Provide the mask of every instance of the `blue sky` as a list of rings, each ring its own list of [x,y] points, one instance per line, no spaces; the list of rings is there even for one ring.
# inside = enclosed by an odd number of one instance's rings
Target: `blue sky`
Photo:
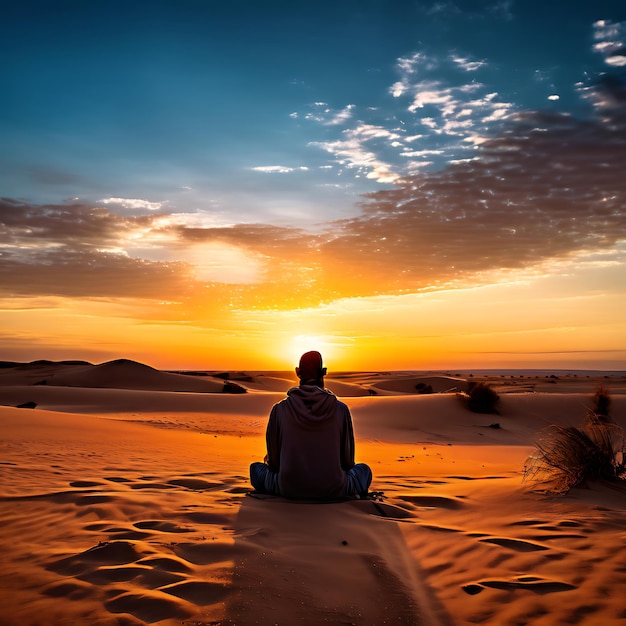
[[[498,134],[507,115],[517,111],[542,109],[588,115],[593,106],[582,97],[583,87],[608,70],[607,53],[593,48],[605,40],[624,42],[624,3],[512,2],[430,2],[386,1],[344,2],[160,1],[145,2],[78,2],[56,1],[15,3],[3,12],[1,78],[6,96],[0,104],[0,130],[3,195],[38,203],[61,202],[77,197],[92,204],[110,198],[138,199],[157,203],[173,212],[206,212],[219,223],[246,222],[305,223],[315,216],[327,219],[352,213],[359,194],[377,189],[404,174],[443,167],[451,160],[473,156],[476,137]],[[599,28],[599,20],[610,22],[616,31]]]
[[[239,332],[252,319],[250,311],[290,311],[335,305],[351,311],[358,301],[366,311],[373,298],[403,298],[456,289],[506,288],[523,283],[533,286],[526,300],[555,313],[538,342],[569,329],[603,328],[592,336],[613,366],[626,356],[623,314],[626,298],[626,6],[623,1],[582,2],[518,0],[338,0],[317,2],[161,0],[113,1],[26,0],[3,7],[0,30],[0,316],[8,316],[0,336],[21,354],[45,344],[58,352],[91,336],[61,340],[86,301],[121,303],[132,308],[101,313],[122,326],[130,320]],[[45,342],[15,317],[17,311],[60,314],[58,327]],[[516,333],[535,332],[540,325],[508,310],[504,290],[492,310],[515,317]],[[493,352],[515,355],[521,344],[500,338]],[[570,319],[572,303],[586,297],[586,319]],[[571,346],[563,338],[548,351],[566,355]],[[341,336],[328,341],[337,346],[358,341]],[[389,325],[394,327],[392,302],[386,301]],[[396,299],[398,317],[411,307]],[[485,332],[499,321],[484,315]],[[550,297],[562,297],[559,308],[546,305]],[[359,338],[371,337],[364,320]]]

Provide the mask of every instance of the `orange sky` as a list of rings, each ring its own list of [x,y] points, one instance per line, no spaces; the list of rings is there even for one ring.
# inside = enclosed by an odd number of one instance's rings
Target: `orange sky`
[[[626,369],[626,229],[624,208],[626,155],[622,141],[604,146],[608,161],[594,162],[585,152],[584,134],[573,128],[570,143],[563,143],[562,130],[524,133],[524,120],[519,134],[485,143],[479,158],[451,165],[437,173],[413,176],[361,198],[351,217],[314,223],[308,228],[262,223],[215,224],[212,218],[200,212],[189,214],[135,206],[122,211],[75,201],[54,205],[38,205],[12,200],[0,200],[0,218],[6,233],[0,268],[0,336],[3,360],[78,359],[101,362],[115,358],[132,358],[160,368],[291,369],[301,351],[320,348],[330,369],[569,368]]]
[[[290,369],[302,351],[321,349],[331,370],[360,369],[559,368],[624,369],[626,328],[623,313],[626,308],[626,298],[620,288],[623,276],[623,252],[616,251],[602,260],[582,256],[560,264],[551,264],[552,272],[511,272],[483,285],[408,294],[344,298],[309,308],[278,310],[214,307],[210,300],[201,303],[195,298],[177,303],[141,298],[80,298],[61,296],[7,298],[2,301],[3,355],[4,360],[83,359],[96,363],[125,356],[161,368],[236,369]]]
[[[314,9],[301,3],[133,1],[125,4],[123,18],[111,3],[73,2],[69,13],[39,1],[9,3],[2,20],[5,61],[0,67],[5,96],[0,108],[0,360],[83,359],[96,363],[123,357],[173,369],[291,369],[302,351],[319,348],[332,369],[592,368],[626,370],[626,22],[618,3],[444,2],[317,2]]]

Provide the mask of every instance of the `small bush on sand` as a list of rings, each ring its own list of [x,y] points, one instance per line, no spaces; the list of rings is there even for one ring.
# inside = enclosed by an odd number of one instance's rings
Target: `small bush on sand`
[[[467,406],[471,411],[479,413],[498,413],[499,394],[488,384],[481,382],[471,382],[468,387],[467,394]]]
[[[587,480],[626,480],[626,467],[624,463],[625,442],[623,429],[611,421],[608,415],[608,393],[602,387],[594,398],[596,402],[594,409],[605,407],[607,414],[600,414],[592,410],[581,427],[552,425],[548,427],[536,445],[536,450],[529,458],[524,468],[524,480],[536,480],[544,484],[549,491],[566,494],[571,488],[584,484]],[[603,397],[598,402],[598,394]]]
[[[595,415],[600,421],[610,423],[612,420],[609,413],[611,404],[611,399],[608,391],[602,384],[595,394],[593,398],[594,405],[591,411],[591,414]]]

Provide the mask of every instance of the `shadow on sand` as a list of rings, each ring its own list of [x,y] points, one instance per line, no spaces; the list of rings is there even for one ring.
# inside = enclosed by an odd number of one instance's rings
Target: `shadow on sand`
[[[226,624],[319,624],[323,623],[364,625],[385,624],[448,626],[451,622],[425,583],[425,578],[408,549],[399,526],[402,520],[409,522],[411,514],[400,508],[368,500],[321,504],[297,502],[271,497],[245,497],[235,523],[235,560],[231,592],[226,603]]]

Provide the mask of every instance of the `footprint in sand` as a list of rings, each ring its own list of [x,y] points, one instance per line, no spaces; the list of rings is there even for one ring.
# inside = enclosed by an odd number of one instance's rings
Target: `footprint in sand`
[[[206,481],[206,480],[195,478],[189,478],[180,478],[167,481],[168,485],[183,487],[187,489],[196,491],[213,490],[224,486],[222,483]]]
[[[522,526],[533,527],[542,533],[537,533],[531,536],[532,539],[542,540],[577,539],[587,539],[588,535],[583,532],[562,532],[565,530],[574,529],[579,529],[584,530],[583,525],[577,521],[565,520],[555,523],[551,523],[540,520],[521,520],[510,524],[512,526]]]
[[[87,481],[79,480],[77,481],[73,481],[69,483],[71,487],[79,488],[94,487],[99,487],[104,485],[104,483],[96,481]]]
[[[524,589],[539,594],[544,594],[571,590],[576,588],[576,586],[565,582],[547,580],[532,576],[523,576],[513,580],[485,580],[463,586],[462,589],[469,595],[475,595],[482,592],[486,588],[492,588],[502,590],[511,590]]]
[[[108,523],[96,523],[85,526],[85,531],[95,532],[99,534],[106,533],[110,541],[115,540],[135,540],[135,541],[147,538],[154,533],[138,530],[132,526],[128,527],[121,526],[112,526]]]
[[[141,483],[136,483],[130,484],[131,489],[135,490],[152,489],[164,490],[169,489],[174,489],[174,486],[166,483],[154,482],[145,482]]]
[[[482,542],[495,544],[519,552],[528,552],[549,550],[549,548],[541,544],[523,540],[498,537],[486,537],[478,540]]]
[[[134,527],[144,530],[145,529],[168,533],[186,533],[193,532],[193,529],[182,527],[174,523],[161,520],[147,520],[134,523]]]
[[[128,541],[112,541],[110,542],[102,543],[76,555],[64,558],[53,562],[48,565],[47,569],[66,575],[80,575],[87,571],[92,570],[99,565],[119,565],[133,563],[139,560],[143,555],[139,552],[134,544]]]
[[[132,480],[124,477],[114,476],[110,477],[106,477],[106,480],[112,482],[119,483],[123,483],[132,482]]]
[[[398,495],[398,499],[421,507],[438,508],[443,508],[453,510],[459,509],[464,506],[463,502],[461,500],[454,498],[439,496],[417,495]]]

